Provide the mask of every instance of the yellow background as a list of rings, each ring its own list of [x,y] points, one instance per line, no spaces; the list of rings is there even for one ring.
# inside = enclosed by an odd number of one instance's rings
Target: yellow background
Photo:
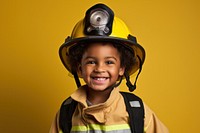
[[[58,55],[58,49],[68,35],[70,35],[72,28],[78,20],[82,18],[86,10],[91,6],[100,1],[96,0],[86,0],[82,1],[74,0],[70,1],[66,0],[3,0],[0,3],[0,132],[15,133],[47,133],[53,119],[63,100],[71,94],[76,88],[73,78],[69,77],[67,72],[61,62]],[[199,92],[200,62],[199,64],[200,50],[200,2],[197,0],[167,0],[163,1],[159,0],[102,0],[102,2],[110,6],[114,10],[116,15],[125,21],[133,33],[137,38],[139,43],[144,46],[147,53],[146,61],[139,79],[136,93],[141,96],[162,121],[169,129],[171,133],[196,133],[200,132],[198,122],[200,109],[199,105],[200,97]],[[124,83],[121,88],[126,89]]]

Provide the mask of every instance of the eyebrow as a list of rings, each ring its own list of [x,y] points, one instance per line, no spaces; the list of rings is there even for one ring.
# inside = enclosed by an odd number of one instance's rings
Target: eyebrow
[[[113,56],[109,56],[109,57],[104,58],[107,59],[111,58],[117,61],[117,58]]]
[[[113,56],[109,56],[104,58],[105,59],[110,59],[111,58],[117,61],[117,58]],[[84,60],[91,59],[89,58],[93,59],[96,59],[96,57],[91,56],[87,56]]]

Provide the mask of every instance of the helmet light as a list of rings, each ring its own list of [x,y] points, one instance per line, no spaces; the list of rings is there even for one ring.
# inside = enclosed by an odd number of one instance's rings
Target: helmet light
[[[105,32],[106,33],[110,32],[109,31],[109,28],[105,25],[108,23],[109,17],[109,13],[108,15],[107,11],[103,10],[98,10],[93,12],[92,12],[90,16],[90,21],[91,27],[90,25],[87,29],[88,32],[91,32],[93,30],[101,30]]]
[[[112,24],[114,16],[114,14],[112,10],[106,6],[102,4],[97,4],[97,5],[91,8],[86,12],[85,21],[85,27],[84,31],[86,35],[101,35],[99,36],[106,35],[110,35],[112,31]]]

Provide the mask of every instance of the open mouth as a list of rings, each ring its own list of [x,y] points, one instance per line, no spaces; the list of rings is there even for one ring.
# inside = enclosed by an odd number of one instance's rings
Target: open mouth
[[[93,77],[92,79],[99,81],[104,81],[108,79],[107,77]]]
[[[92,77],[92,80],[94,84],[98,85],[102,85],[106,83],[107,82],[109,78],[107,77]]]

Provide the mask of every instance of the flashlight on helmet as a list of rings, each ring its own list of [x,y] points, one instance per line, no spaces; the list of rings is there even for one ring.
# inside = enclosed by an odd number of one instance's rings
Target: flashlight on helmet
[[[103,4],[98,4],[94,6],[87,10],[85,18],[85,24],[84,33],[87,35],[93,35],[102,36],[107,35],[107,36],[111,34],[112,32],[112,25],[114,17],[114,13],[113,12],[110,8]]]

